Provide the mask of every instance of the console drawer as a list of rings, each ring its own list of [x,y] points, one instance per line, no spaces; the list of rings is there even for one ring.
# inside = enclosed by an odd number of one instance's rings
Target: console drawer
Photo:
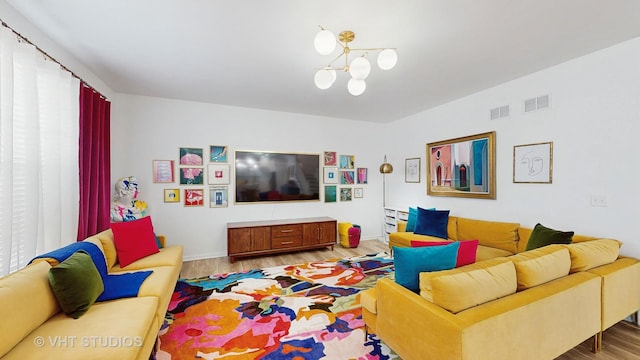
[[[272,239],[285,238],[295,238],[302,239],[302,224],[289,224],[285,225],[272,226],[272,234],[271,232]]]
[[[302,239],[301,237],[293,238],[282,237],[278,238],[273,238],[272,240],[271,247],[274,249],[279,249],[293,247],[298,247],[302,245]]]

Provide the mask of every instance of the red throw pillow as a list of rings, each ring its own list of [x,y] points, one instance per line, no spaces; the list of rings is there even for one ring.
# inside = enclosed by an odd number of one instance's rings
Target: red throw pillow
[[[456,263],[456,268],[466,265],[475,263],[476,259],[476,253],[479,241],[477,240],[462,240],[464,241],[459,241],[460,245],[458,251],[458,255]],[[425,241],[411,240],[411,247],[436,246],[445,245],[451,243],[451,241]]]
[[[116,250],[118,259],[120,264],[123,268],[132,263],[146,256],[159,252],[150,216],[147,216],[137,220],[111,223],[111,227],[114,237],[114,243]]]

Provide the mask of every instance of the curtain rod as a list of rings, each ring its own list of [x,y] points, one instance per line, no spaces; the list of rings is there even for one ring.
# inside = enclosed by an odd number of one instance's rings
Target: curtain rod
[[[82,82],[83,86],[90,88],[106,100],[109,99],[94,87],[89,84],[79,76],[72,71],[60,62],[54,58],[45,51],[40,48],[32,42],[27,38],[15,30],[0,18],[0,23],[5,27],[14,33],[18,38],[35,47],[35,49],[51,61],[52,61],[59,65],[63,69],[71,74],[75,78],[76,78]]]

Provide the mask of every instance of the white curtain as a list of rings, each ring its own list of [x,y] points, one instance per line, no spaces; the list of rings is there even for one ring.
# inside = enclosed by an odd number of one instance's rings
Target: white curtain
[[[0,277],[25,266],[35,256],[76,241],[77,233],[79,192],[78,138],[79,134],[79,80],[55,63],[47,59],[33,46],[19,41],[13,31],[0,26]]]

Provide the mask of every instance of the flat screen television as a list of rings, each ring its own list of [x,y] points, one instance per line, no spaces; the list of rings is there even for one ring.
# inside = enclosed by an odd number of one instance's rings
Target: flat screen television
[[[318,201],[320,185],[320,154],[285,153],[275,152],[245,151],[236,150],[235,155],[235,203],[242,203],[288,201]]]

